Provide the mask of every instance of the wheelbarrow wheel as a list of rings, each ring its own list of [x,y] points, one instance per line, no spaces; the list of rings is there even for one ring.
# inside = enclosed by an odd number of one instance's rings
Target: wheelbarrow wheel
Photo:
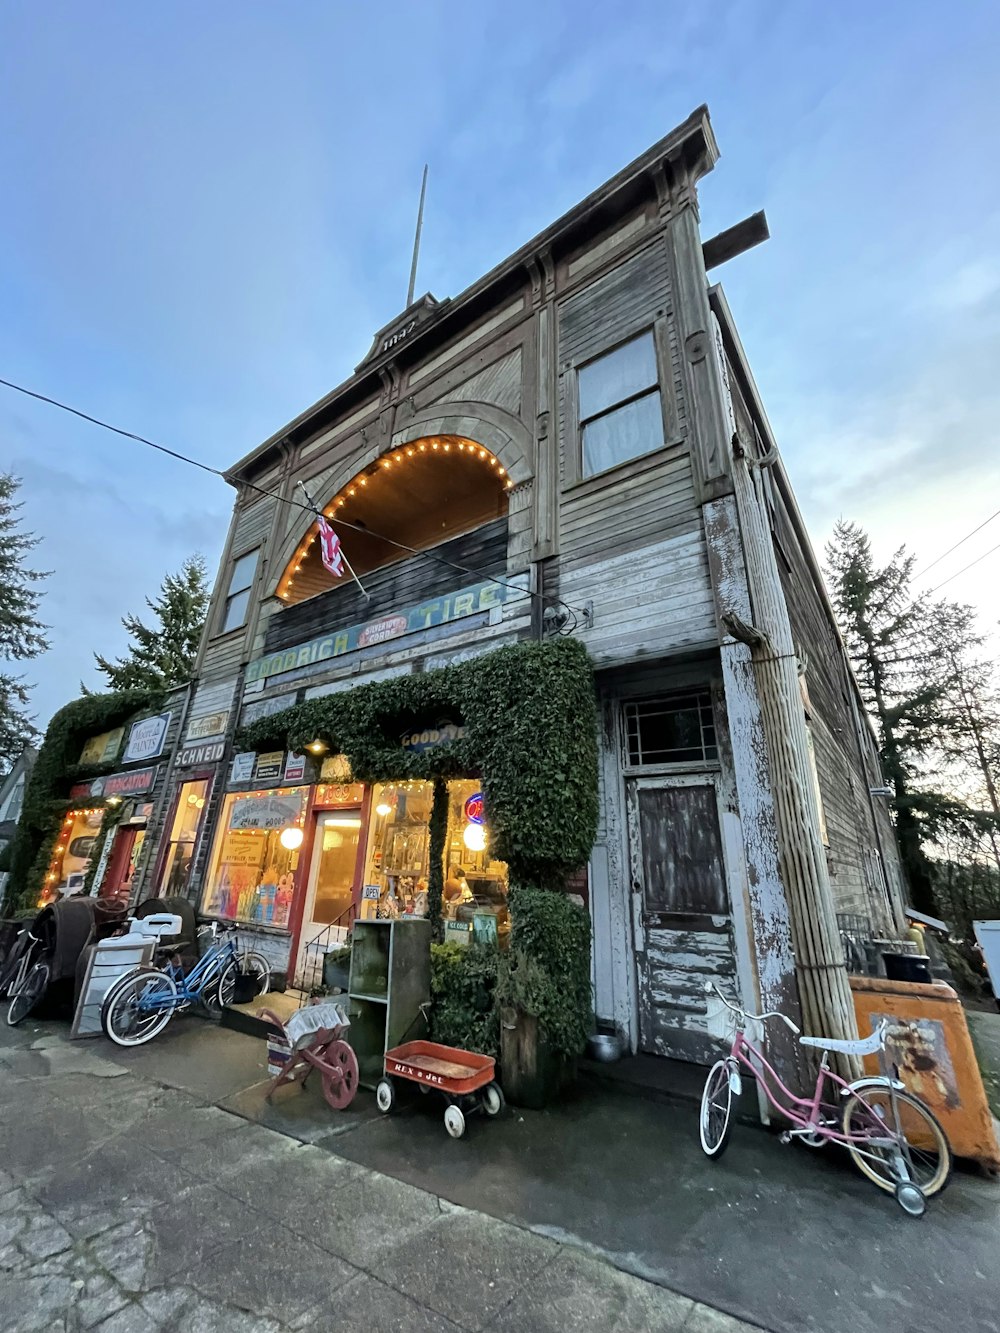
[[[322,1083],[324,1096],[331,1107],[336,1110],[345,1109],[353,1100],[357,1090],[359,1079],[359,1069],[356,1054],[349,1044],[340,1040],[332,1044],[327,1051],[327,1059],[332,1069],[322,1069]]]
[[[490,1082],[482,1091],[482,1107],[487,1115],[493,1117],[498,1115],[504,1110],[505,1100],[500,1086],[495,1082]]]
[[[447,1107],[444,1114],[444,1124],[449,1135],[456,1139],[461,1138],[465,1130],[465,1117],[461,1109],[456,1105],[452,1104]]]
[[[376,1089],[376,1098],[378,1109],[384,1114],[390,1113],[394,1106],[396,1098],[395,1089],[391,1081],[387,1078],[383,1078],[379,1082]]]

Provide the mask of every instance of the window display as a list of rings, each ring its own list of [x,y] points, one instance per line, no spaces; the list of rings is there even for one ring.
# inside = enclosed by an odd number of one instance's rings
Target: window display
[[[160,877],[159,892],[161,896],[176,896],[185,894],[193,862],[196,844],[208,796],[209,784],[208,779],[183,783],[179,786],[175,813]]]
[[[498,939],[503,944],[510,929],[507,908],[507,864],[493,859],[479,780],[456,780],[448,783],[448,822],[443,861],[442,915],[446,920],[465,924],[467,930],[451,932],[455,937]],[[383,783],[374,789],[364,884],[380,889],[374,916],[427,915],[427,884],[430,865],[429,828],[433,795],[432,782]]]
[[[230,920],[284,928],[288,926],[298,870],[308,788],[289,788],[226,796],[210,872],[200,908],[205,914]]]

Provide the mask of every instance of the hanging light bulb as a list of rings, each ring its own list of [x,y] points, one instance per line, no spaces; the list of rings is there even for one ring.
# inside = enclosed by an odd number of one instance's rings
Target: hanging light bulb
[[[485,850],[487,839],[486,828],[480,824],[468,823],[463,832],[463,842],[470,851],[481,851]]]
[[[303,829],[293,826],[282,829],[279,840],[282,846],[289,850],[296,850],[301,846],[304,839]]]
[[[381,817],[386,817],[392,812],[392,806],[383,800],[376,807],[376,814]]]

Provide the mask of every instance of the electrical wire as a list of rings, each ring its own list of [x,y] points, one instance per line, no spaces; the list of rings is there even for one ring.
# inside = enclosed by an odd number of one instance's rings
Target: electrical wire
[[[990,555],[1000,550],[1000,543],[978,557],[969,564],[947,578],[930,591],[927,595],[932,595],[947,584],[979,563]]]
[[[0,385],[73,415],[91,424],[127,439],[140,443],[228,482],[227,474],[222,470],[174,450],[138,434],[116,426],[51,397],[47,396],[0,377]],[[545,601],[545,593],[523,588],[513,582],[472,569],[434,554],[431,550],[416,548],[342,519],[335,519],[333,525],[363,533],[409,554],[422,554],[458,572],[503,586],[516,592],[520,595]],[[324,517],[321,510],[310,504],[265,489],[246,479],[240,483],[261,496],[292,506],[309,514],[315,518]],[[560,599],[550,599],[553,603],[565,607],[574,616],[574,629],[578,609],[574,609]]]
[[[928,565],[913,576],[914,580],[921,577],[967,541],[1000,515],[1000,508],[981,523]]]

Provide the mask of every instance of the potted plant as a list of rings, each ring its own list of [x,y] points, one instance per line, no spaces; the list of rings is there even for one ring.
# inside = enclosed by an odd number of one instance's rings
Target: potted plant
[[[575,1077],[576,1061],[591,1033],[593,1016],[590,974],[590,921],[585,911],[560,891],[524,888],[511,891],[512,936],[510,953],[499,962],[496,992],[501,1022],[501,1062],[505,1095],[513,1104],[537,1108],[547,1105]]]

